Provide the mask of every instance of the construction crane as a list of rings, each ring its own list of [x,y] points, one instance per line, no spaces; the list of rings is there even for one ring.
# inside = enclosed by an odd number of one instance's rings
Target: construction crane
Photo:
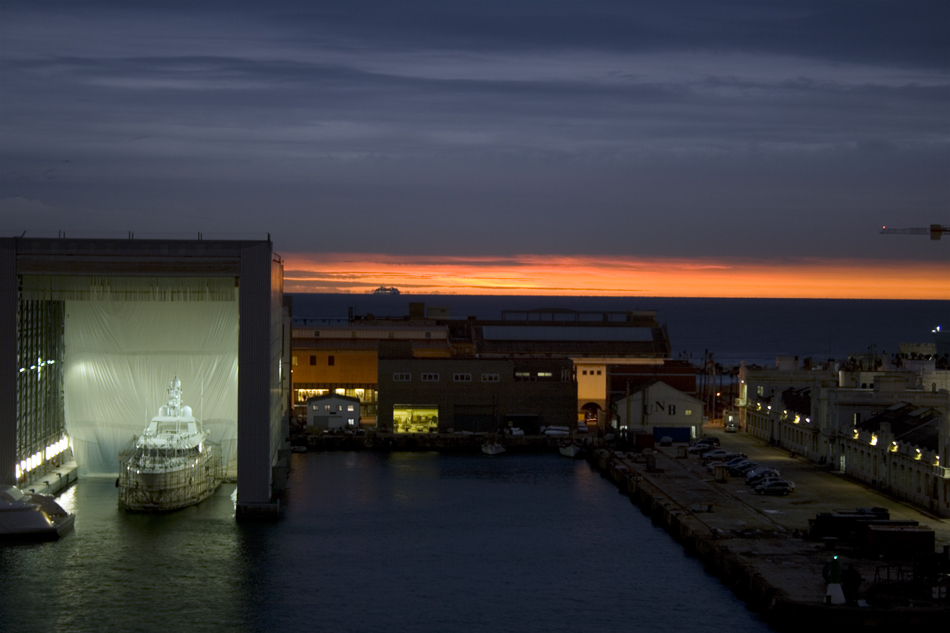
[[[893,228],[882,227],[881,234],[926,235],[930,234],[930,240],[939,240],[943,234],[950,234],[950,226],[946,225],[931,224],[929,228],[901,228],[897,229]]]

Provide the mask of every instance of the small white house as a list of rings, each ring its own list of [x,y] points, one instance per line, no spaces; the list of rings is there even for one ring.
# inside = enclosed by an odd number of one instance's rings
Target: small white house
[[[354,429],[360,428],[360,402],[358,398],[335,394],[311,397],[307,402],[307,426],[323,430]]]
[[[686,441],[701,435],[703,420],[703,402],[662,382],[650,381],[626,397],[616,402],[615,409],[621,430],[626,428],[628,432],[651,433],[658,439],[664,436],[669,436],[675,441]]]

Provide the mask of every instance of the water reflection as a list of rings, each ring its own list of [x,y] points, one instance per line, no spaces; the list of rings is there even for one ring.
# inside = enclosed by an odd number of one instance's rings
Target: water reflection
[[[635,621],[642,630],[677,629],[744,632],[767,630],[744,606],[585,463],[555,456],[399,454],[362,453],[295,454],[284,518],[277,523],[236,523],[228,485],[204,504],[165,515],[132,515],[118,509],[114,480],[83,479],[59,500],[77,513],[76,532],[55,543],[0,549],[0,629],[13,631],[169,631],[275,631],[287,628],[335,631],[574,631],[579,627],[602,631],[627,631]]]

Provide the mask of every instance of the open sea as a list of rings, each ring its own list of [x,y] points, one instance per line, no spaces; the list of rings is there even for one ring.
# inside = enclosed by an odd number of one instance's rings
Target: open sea
[[[174,631],[478,632],[673,631],[745,633],[768,630],[732,593],[586,463],[551,455],[499,455],[295,453],[283,519],[273,523],[237,523],[227,484],[205,503],[165,515],[127,514],[118,508],[114,478],[85,478],[59,496],[61,504],[77,515],[75,530],[53,543],[0,546],[0,631],[14,633],[61,631],[169,632]],[[675,352],[700,358],[709,349],[719,362],[773,363],[775,355],[838,357],[875,348],[895,352],[899,342],[929,342],[936,324],[950,324],[950,302],[572,298],[421,296],[295,295],[296,317],[341,318],[352,306],[357,313],[407,315],[409,301],[449,307],[454,316],[498,317],[502,309],[561,307],[588,310],[654,309],[667,325]]]
[[[675,357],[701,362],[707,350],[713,353],[715,361],[725,366],[747,364],[774,365],[776,356],[810,357],[817,362],[830,359],[845,360],[849,354],[866,353],[870,351],[896,353],[900,343],[934,342],[932,330],[941,325],[944,331],[950,329],[950,301],[934,301],[791,299],[721,299],[622,297],[534,297],[445,295],[293,294],[294,318],[346,318],[351,307],[356,315],[407,316],[410,302],[422,302],[429,306],[449,306],[451,318],[500,318],[503,310],[524,310],[540,308],[562,308],[585,311],[657,310],[657,320],[667,327]]]

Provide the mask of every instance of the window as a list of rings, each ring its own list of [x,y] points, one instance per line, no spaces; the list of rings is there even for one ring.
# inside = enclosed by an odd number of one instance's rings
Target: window
[[[411,381],[411,373],[393,373],[393,381],[404,382]]]
[[[426,332],[425,334],[425,338],[431,338],[431,332]]]
[[[314,355],[310,355],[310,363],[308,363],[312,366],[315,366],[316,364],[316,356]]]
[[[422,373],[421,376],[421,380],[427,382],[435,382],[439,381],[439,373]]]
[[[481,374],[481,382],[500,382],[500,374]]]
[[[764,396],[764,387],[762,386],[758,386],[757,389],[757,395],[761,397],[762,396]]]
[[[354,405],[348,405],[347,407],[347,411],[351,412],[354,411]]]
[[[692,410],[687,409],[684,411],[684,415],[687,416],[691,416],[692,414]]]
[[[320,331],[314,331],[314,337],[319,337],[320,335]]]
[[[292,356],[292,364],[293,366],[297,366],[297,356]]]
[[[544,371],[545,372],[538,372],[537,375],[540,378],[549,378],[553,377],[553,373]]]
[[[583,370],[582,373],[582,375],[586,375],[588,374],[587,370]]]
[[[394,332],[389,332],[388,334],[388,338],[394,338]]]
[[[333,355],[329,355],[328,358],[328,366],[334,366],[335,364],[335,356]]]
[[[601,375],[602,371],[601,370],[597,370],[596,373],[596,375]]]
[[[325,411],[330,411],[331,407],[330,405],[324,405]]]
[[[521,380],[525,380],[530,379],[531,375],[530,372],[524,371],[516,371],[515,374],[515,378]]]
[[[670,406],[669,404],[668,411],[669,415],[675,415],[676,413],[676,405],[671,404]]]
[[[350,418],[347,420],[348,426],[355,426],[355,419],[351,418]]]
[[[471,374],[463,373],[455,373],[454,376],[454,382],[471,382]]]

